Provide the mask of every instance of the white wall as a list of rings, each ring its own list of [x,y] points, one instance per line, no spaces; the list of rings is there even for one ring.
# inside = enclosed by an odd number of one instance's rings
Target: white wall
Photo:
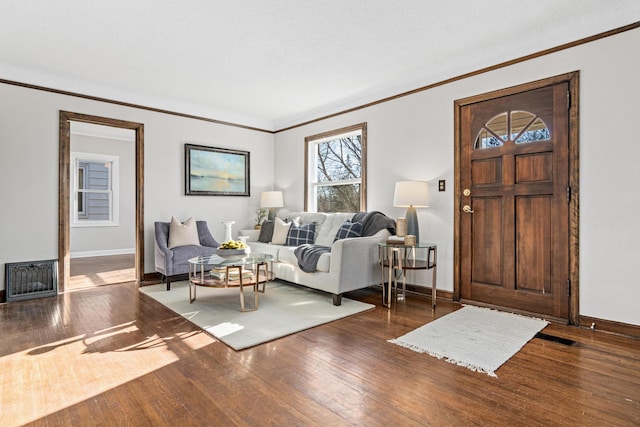
[[[636,164],[640,151],[635,123],[640,95],[640,57],[635,54],[640,43],[640,30],[636,29],[605,39],[350,113],[277,134],[271,134],[7,85],[0,83],[0,204],[0,263],[57,258],[58,196],[58,111],[64,110],[145,123],[145,272],[153,272],[153,220],[169,220],[171,214],[183,219],[191,215],[207,220],[215,236],[223,236],[222,220],[237,220],[234,231],[251,226],[261,191],[275,188],[284,190],[286,208],[299,211],[303,206],[304,137],[364,121],[368,122],[368,208],[382,211],[393,217],[403,215],[403,209],[391,207],[394,182],[401,179],[421,179],[431,182],[431,208],[419,210],[421,233],[439,244],[438,288],[453,290],[453,100],[580,69],[580,314],[640,326],[640,292],[635,265],[640,256],[640,246],[635,243],[640,230],[636,215],[640,210],[638,194],[640,171]],[[225,197],[183,196],[183,146],[185,142],[251,151],[251,197]],[[447,179],[447,192],[438,193],[435,186],[438,179]],[[2,275],[0,289],[5,288]]]
[[[304,160],[304,137],[362,122],[368,122],[368,210],[381,210],[394,218],[403,215],[403,209],[392,207],[394,182],[403,179],[427,180],[430,184],[431,208],[418,210],[422,239],[437,242],[439,250],[438,288],[453,291],[453,195],[454,139],[453,108],[454,100],[577,70],[580,76],[580,314],[640,326],[640,292],[635,265],[640,256],[637,238],[640,234],[640,222],[635,219],[640,209],[639,187],[640,170],[637,166],[640,149],[635,123],[640,95],[640,56],[635,54],[640,43],[640,29],[625,33],[408,96],[276,134],[275,187],[284,190],[287,209],[298,210],[304,206],[303,170]],[[438,179],[446,179],[447,192],[437,193]]]
[[[121,106],[4,84],[0,84],[0,199],[0,267],[4,268],[4,263],[58,258],[58,133],[59,111],[63,110],[142,123],[145,125],[145,163],[144,176],[145,198],[144,214],[145,232],[145,273],[153,272],[153,222],[159,220],[168,221],[172,214],[183,220],[192,215],[199,219],[207,220],[213,235],[221,240],[223,233],[222,220],[235,220],[234,235],[241,228],[253,227],[252,219],[258,206],[261,191],[273,188],[273,166],[274,138],[273,134]],[[244,150],[251,152],[251,197],[184,196],[184,146],[185,142]],[[4,274],[1,274],[0,289],[4,289]]]
[[[123,253],[130,253],[135,252],[135,132],[131,129],[132,140],[128,141],[85,135],[71,134],[71,150],[86,153],[96,153],[117,156],[119,164],[119,220],[117,226],[70,227],[70,247],[71,257],[90,256]]]

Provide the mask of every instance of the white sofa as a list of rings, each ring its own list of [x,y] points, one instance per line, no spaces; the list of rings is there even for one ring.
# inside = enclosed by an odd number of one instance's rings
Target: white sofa
[[[342,293],[367,287],[376,284],[380,284],[381,275],[378,260],[378,243],[386,240],[390,233],[387,229],[382,229],[372,236],[347,238],[333,242],[336,234],[344,222],[350,220],[355,215],[351,213],[323,213],[285,212],[281,211],[277,214],[281,218],[299,218],[297,222],[301,225],[316,222],[316,234],[315,245],[331,246],[331,252],[322,254],[318,262],[315,272],[309,273],[302,271],[298,265],[298,261],[294,252],[296,246],[286,246],[269,243],[264,243],[257,241],[256,233],[249,233],[247,241],[253,253],[261,253],[273,255],[273,271],[277,279],[283,280],[327,292],[333,295],[333,305],[340,305]]]

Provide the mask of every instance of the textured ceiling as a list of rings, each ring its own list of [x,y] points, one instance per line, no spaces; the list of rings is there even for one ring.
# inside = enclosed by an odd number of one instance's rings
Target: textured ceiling
[[[101,0],[0,0],[0,78],[252,126],[264,129],[275,130],[420,87],[640,21],[640,0],[540,0],[525,3],[508,0],[315,0],[311,1],[293,0]]]

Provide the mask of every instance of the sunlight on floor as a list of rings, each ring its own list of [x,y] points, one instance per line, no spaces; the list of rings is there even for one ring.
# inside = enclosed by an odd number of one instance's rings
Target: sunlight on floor
[[[206,328],[208,330],[216,336],[221,337],[228,336],[245,328],[241,324],[226,322],[224,322],[217,325]]]
[[[135,268],[129,268],[125,269],[87,274],[81,274],[70,277],[70,281],[67,290],[71,290],[96,286],[119,283],[135,280]]]
[[[86,400],[179,360],[173,342],[180,339],[180,345],[186,345],[194,351],[216,341],[199,331],[191,331],[164,337],[154,334],[140,341],[140,333],[134,321],[96,331],[92,334],[82,334],[0,357],[0,369],[2,381],[2,412],[9,415],[15,426],[41,419],[47,415]],[[45,377],[44,372],[51,372],[51,365],[58,365],[56,378]]]

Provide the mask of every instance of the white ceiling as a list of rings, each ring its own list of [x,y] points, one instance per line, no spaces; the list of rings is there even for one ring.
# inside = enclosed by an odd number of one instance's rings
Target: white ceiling
[[[0,78],[236,123],[272,131],[380,99],[640,21],[640,0],[539,0],[527,2],[508,0],[269,0],[55,0],[0,0]]]

